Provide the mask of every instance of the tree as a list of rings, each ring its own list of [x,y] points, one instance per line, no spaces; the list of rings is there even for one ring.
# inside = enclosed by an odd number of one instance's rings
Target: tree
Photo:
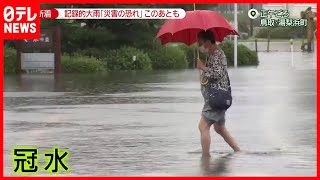
[[[62,20],[41,20],[41,26],[59,26],[62,30],[62,46],[63,52],[71,53],[77,51],[88,48],[107,49],[114,49],[125,45],[134,47],[147,49],[152,47],[152,44],[156,34],[161,26],[165,22],[162,20],[142,19],[114,20],[98,20],[83,19],[79,20],[70,21]],[[181,8],[187,11],[189,10],[193,10],[193,4],[167,4],[163,5],[155,4],[149,4],[145,5],[137,4],[132,5],[120,4],[77,4],[75,5],[67,4],[61,5],[42,5],[41,8],[119,8]],[[212,4],[206,5],[196,5],[196,9],[210,9],[216,6]],[[87,25],[80,28],[80,23],[84,23]]]

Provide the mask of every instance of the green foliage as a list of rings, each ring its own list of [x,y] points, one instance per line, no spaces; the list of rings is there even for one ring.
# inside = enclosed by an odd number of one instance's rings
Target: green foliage
[[[105,67],[110,70],[151,70],[152,68],[151,61],[148,55],[143,51],[139,49],[132,47],[124,46],[120,48],[115,50],[110,50],[107,52],[105,57],[101,59],[105,64]],[[136,56],[136,60],[134,62],[133,60],[133,56]]]
[[[256,52],[251,50],[245,46],[243,45],[238,45],[238,65],[240,66],[257,65],[259,64],[258,57]],[[228,61],[228,65],[231,66],[234,64],[234,47],[232,42],[226,41],[224,42],[219,44],[219,46],[224,52],[226,56]],[[187,57],[189,68],[193,68],[193,60],[195,48],[196,47],[195,45],[191,46],[181,45],[180,48],[184,49],[185,52]],[[203,60],[205,59],[205,55],[201,53],[200,54],[200,59]]]
[[[14,40],[4,40],[4,46],[8,48],[13,48],[14,50],[16,45]]]
[[[239,50],[238,57],[238,65],[241,66],[253,65],[257,65],[259,64],[258,57],[256,52],[251,50],[247,47],[244,45],[240,44],[238,47],[238,52]]]
[[[155,46],[153,50],[149,53],[152,61],[152,65],[154,69],[180,69],[187,68],[187,62],[186,58],[185,53],[182,49],[179,48],[179,46],[173,45],[168,45],[164,46],[158,45],[159,46]]]
[[[164,22],[163,20],[153,19],[136,19],[98,20],[83,19],[79,20],[41,20],[41,27],[52,26],[56,26],[61,27],[62,37],[62,52],[70,54],[90,48],[107,49],[117,49],[123,46],[128,46],[135,47],[139,49],[150,49],[152,45],[155,36],[161,26]],[[193,10],[193,4],[72,4],[68,4],[48,5],[44,4],[40,7],[45,8],[59,7],[62,8],[181,8],[187,10]],[[209,9],[216,6],[215,4],[196,4],[196,9]],[[85,23],[85,27],[81,27],[81,23]]]
[[[297,38],[303,37],[304,33],[304,29],[302,29],[306,27],[268,27],[260,29],[256,36],[258,38],[268,38],[268,37],[270,34],[270,38],[284,39]]]
[[[239,28],[239,32],[242,32],[249,33],[249,31],[250,31],[248,27],[250,26],[250,19],[249,19],[247,14],[245,13],[241,14],[240,13],[238,23],[239,27],[237,28]]]
[[[61,64],[62,62],[62,72],[65,73],[94,73],[106,71],[105,70],[103,66],[103,63],[95,58],[84,56],[78,55],[72,56],[68,55],[64,55],[63,54]]]
[[[107,53],[108,51],[104,49],[94,48],[89,48],[81,50],[80,51],[79,49],[78,54],[86,55],[84,56],[92,57],[96,58],[100,60],[107,56]]]
[[[296,33],[295,28],[291,27],[281,27],[279,28],[275,28],[271,29],[270,36],[270,38],[283,38],[285,39],[294,38]],[[298,31],[297,33],[299,33]]]
[[[238,65],[240,66],[257,65],[259,64],[258,57],[256,52],[251,50],[245,46],[241,44],[239,45],[238,46]],[[228,65],[231,66],[234,64],[234,47],[233,43],[227,41],[222,43],[219,46],[224,52],[228,61]]]
[[[16,63],[16,50],[12,48],[4,48],[4,73],[15,73]]]
[[[262,28],[260,29],[259,30],[257,34],[256,33],[256,38],[268,38],[269,33],[270,35],[271,28]]]
[[[170,45],[165,47],[154,43],[155,36],[164,22],[163,20],[128,19],[120,20],[96,20],[83,19],[79,20],[41,20],[41,27],[52,26],[57,26],[61,28],[62,52],[72,55],[76,53],[76,57],[63,57],[69,61],[64,60],[66,72],[85,71],[83,66],[90,66],[89,71],[100,73],[101,69],[95,70],[95,64],[103,65],[102,69],[113,70],[140,70],[161,69],[177,69],[189,67],[193,67],[194,62],[197,54],[195,50],[195,46],[178,45],[178,46]],[[99,4],[64,4],[62,5],[41,5],[42,8],[50,8],[54,7],[67,8],[155,8],[182,8],[186,10],[193,10],[193,4],[166,4],[162,5],[156,4]],[[251,22],[246,13],[239,14],[239,32],[249,32],[248,26]],[[203,4],[196,4],[196,9],[210,9],[217,5],[213,4],[207,5]],[[205,59],[205,55],[200,54],[200,59]],[[70,67],[72,63],[76,64],[75,68]],[[132,57],[136,55],[136,60],[134,63]]]
[[[248,14],[246,13],[240,13],[242,14],[238,14],[238,31],[241,32],[249,33],[250,18],[248,18]],[[222,13],[221,15],[225,17],[223,18],[226,18],[229,22],[234,21],[234,14],[232,13]]]
[[[75,27],[69,27],[71,28],[67,28],[63,29],[62,44],[62,50],[63,52],[72,53],[90,48],[95,48],[104,49],[109,47],[108,42],[114,39],[114,37],[109,31],[95,30],[85,28]]]
[[[197,49],[196,45],[186,46],[188,45],[182,44],[178,46],[180,47],[179,48],[184,51],[184,55],[185,54],[188,65],[188,68],[192,68],[194,67],[197,56]],[[206,58],[205,54],[201,53],[199,53],[199,58],[203,60]]]

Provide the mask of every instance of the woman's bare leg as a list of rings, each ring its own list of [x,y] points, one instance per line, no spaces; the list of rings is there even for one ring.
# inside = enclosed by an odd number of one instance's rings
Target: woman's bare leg
[[[224,125],[214,124],[214,128],[217,133],[221,135],[224,139],[234,151],[235,152],[241,151],[240,150],[240,149],[234,138],[233,138]]]
[[[209,123],[202,117],[200,120],[198,127],[201,135],[200,137],[201,139],[202,152],[203,156],[207,156],[210,157],[210,151],[209,153],[211,140],[210,134],[210,130],[211,124]]]

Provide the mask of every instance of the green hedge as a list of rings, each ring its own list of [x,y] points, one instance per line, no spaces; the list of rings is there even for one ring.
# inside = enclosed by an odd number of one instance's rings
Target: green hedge
[[[103,63],[95,58],[79,55],[69,56],[71,55],[63,55],[61,60],[62,70],[63,73],[94,73],[101,72],[105,71]]]
[[[196,45],[186,46],[188,45],[182,44],[178,46],[180,47],[179,48],[183,50],[185,54],[188,66],[188,68],[193,68],[193,67],[195,64],[195,58],[197,58],[197,52]],[[205,59],[205,54],[200,53],[199,56],[200,59]]]
[[[16,50],[12,48],[4,48],[4,73],[15,73],[16,63]]]
[[[158,43],[154,43],[151,49],[150,47],[145,51],[132,47],[124,46],[119,49],[108,50],[104,50],[95,48],[91,48],[84,50],[78,52],[87,56],[97,58],[106,63],[105,67],[110,70],[139,70],[162,69],[182,69],[188,67],[184,50],[179,47],[173,45],[163,46]],[[136,60],[137,61],[133,62],[133,56],[136,56]]]
[[[245,46],[243,45],[239,45],[238,43],[238,65],[241,66],[257,65],[259,64],[258,57],[256,52],[251,50]],[[234,54],[233,43],[229,41],[223,41],[225,42],[219,44],[219,46],[224,52],[226,56],[228,61],[228,65],[232,67],[234,59]],[[186,57],[188,61],[188,66],[189,68],[193,68],[194,59],[196,55],[195,53],[194,55],[194,51],[196,51],[196,47],[195,45],[189,46],[184,45],[180,45],[180,48],[184,50]],[[205,59],[205,55],[201,53],[200,54],[200,59],[204,60]]]
[[[258,65],[259,63],[258,57],[256,52],[251,50],[247,47],[244,45],[240,44],[240,46],[238,43],[238,65],[241,66]],[[226,41],[226,42],[221,43],[219,46],[224,52],[226,56],[228,62],[228,66],[232,66],[234,63],[234,44],[231,42]]]
[[[152,66],[151,61],[148,54],[139,49],[131,47],[124,46],[120,48],[115,50],[110,50],[106,52],[105,57],[101,58],[101,60],[105,65],[106,68],[110,70],[151,70]],[[136,56],[136,60],[134,61],[132,56]]]
[[[78,51],[78,54],[82,54],[82,55],[90,57],[94,57],[100,60],[101,59],[102,59],[107,56],[107,54],[108,50],[101,49],[95,48],[89,48],[82,50]]]
[[[102,72],[108,70],[140,70],[163,69],[177,69],[192,68],[194,64],[195,49],[196,45],[188,46],[182,44],[178,45],[176,44],[164,46],[157,44],[147,53],[137,48],[124,46],[119,49],[109,51],[92,48],[81,52],[81,54],[69,55],[62,55],[62,73],[93,73]],[[238,45],[238,66],[249,65],[259,65],[258,57],[255,51],[252,51],[244,45]],[[16,65],[16,50],[11,48],[5,48],[4,61],[4,73],[14,73]],[[219,45],[225,53],[228,60],[228,65],[233,65],[233,43],[228,41],[222,43]],[[205,59],[205,55],[200,53],[200,59]],[[133,56],[136,56],[136,61],[133,61]]]
[[[270,33],[270,38],[284,39],[297,38],[303,37],[303,33],[304,34],[306,30],[302,29],[306,27],[268,27],[264,28],[261,28],[256,35],[257,38],[268,38],[268,37]]]
[[[106,71],[103,67],[103,63],[95,58],[81,55],[69,56],[71,55],[64,55],[63,54],[61,64],[63,73],[92,73]],[[15,73],[16,63],[16,50],[12,48],[5,48],[4,51],[4,73]]]
[[[152,65],[153,69],[184,69],[188,67],[188,64],[186,59],[185,52],[177,46],[173,45],[168,45],[164,46],[158,45],[159,46],[155,46],[151,52],[149,52],[150,57],[152,61]]]

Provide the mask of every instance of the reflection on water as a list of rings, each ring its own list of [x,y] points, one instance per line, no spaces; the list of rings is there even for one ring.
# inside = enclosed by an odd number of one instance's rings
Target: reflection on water
[[[210,157],[201,157],[201,167],[203,171],[203,175],[206,176],[217,176],[221,175],[226,174],[229,172],[228,165],[229,161],[233,160],[232,159],[232,155],[234,154],[229,154],[225,155],[215,159],[213,159]]]
[[[316,172],[316,85],[315,80],[316,74],[311,54],[298,53],[294,55],[295,67],[291,67],[290,54],[280,53],[259,53],[261,64],[257,67],[229,68],[230,76],[233,88],[234,104],[228,111],[226,124],[241,146],[243,152],[230,155],[231,149],[212,130],[212,158],[202,159],[197,126],[203,102],[199,88],[198,72],[194,70],[147,72],[113,72],[97,75],[62,74],[59,78],[49,75],[40,75],[6,76],[4,98],[5,140],[5,175],[10,175],[12,166],[10,151],[14,145],[37,145],[42,152],[56,145],[71,151],[69,162],[72,169],[70,175],[120,175],[169,176],[173,175],[208,176],[242,176],[303,175],[314,176]]]

